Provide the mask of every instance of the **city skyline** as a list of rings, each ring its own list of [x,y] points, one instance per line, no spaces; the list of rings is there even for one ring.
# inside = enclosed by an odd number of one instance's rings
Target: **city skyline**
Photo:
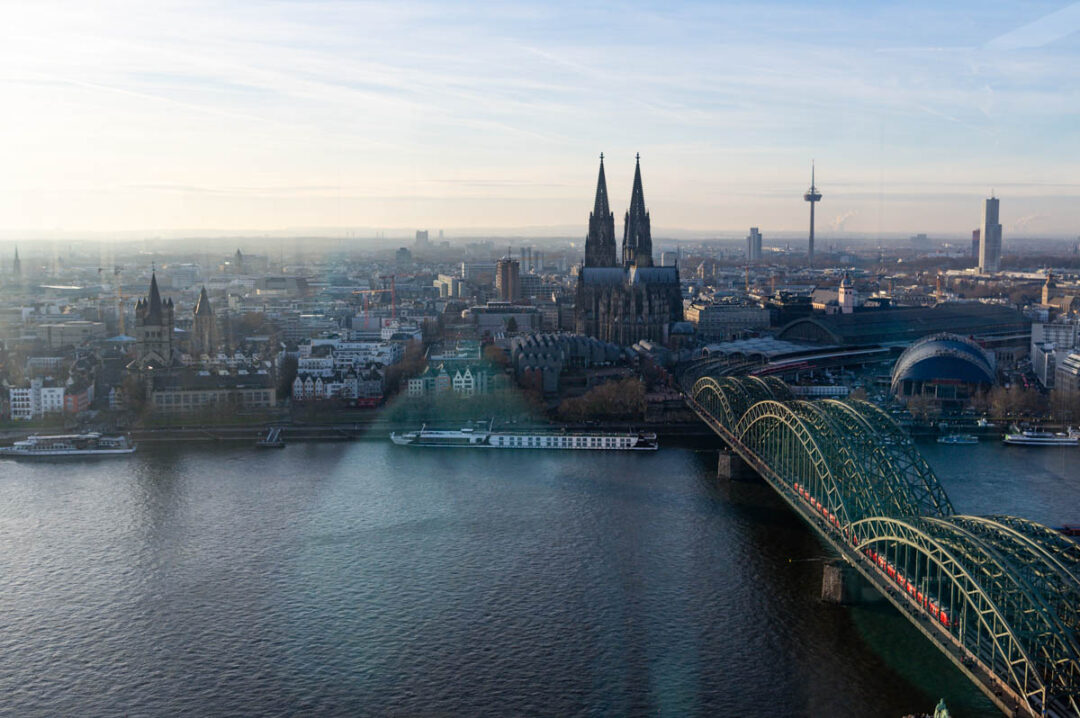
[[[95,9],[60,3],[4,7],[4,90],[14,111],[0,120],[11,145],[0,179],[0,231],[39,237],[77,232],[274,231],[304,229],[444,227],[455,232],[516,227],[559,234],[586,223],[596,155],[604,151],[616,192],[611,207],[625,209],[635,152],[647,163],[656,236],[761,228],[769,236],[805,230],[805,174],[816,157],[819,185],[828,198],[817,219],[819,237],[842,232],[872,236],[922,231],[962,236],[980,224],[982,202],[993,191],[1004,200],[1003,235],[1075,237],[1080,223],[1079,185],[1067,160],[1080,142],[1076,34],[1080,5],[907,6],[857,13],[836,2],[799,10],[775,3],[748,8],[680,3],[658,9],[526,4],[506,9],[411,3],[383,6],[275,4],[172,5],[149,12],[119,1]]]

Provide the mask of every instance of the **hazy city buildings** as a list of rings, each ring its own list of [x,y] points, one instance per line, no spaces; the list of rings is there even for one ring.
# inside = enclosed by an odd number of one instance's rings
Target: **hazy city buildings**
[[[985,200],[983,223],[980,230],[980,240],[979,263],[978,268],[980,272],[999,272],[1002,243],[1002,226],[999,222],[999,201],[995,196]]]

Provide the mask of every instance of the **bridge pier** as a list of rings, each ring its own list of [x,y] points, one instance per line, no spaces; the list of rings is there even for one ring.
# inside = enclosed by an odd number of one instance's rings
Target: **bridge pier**
[[[821,600],[827,603],[840,604],[849,604],[857,601],[857,576],[854,568],[841,560],[833,560],[823,564],[823,571],[821,593]]]
[[[740,457],[729,449],[718,451],[717,477],[734,481],[752,481],[758,477],[755,471]]]
[[[885,599],[873,586],[860,575],[855,567],[840,559],[835,559],[824,563],[823,570],[821,596],[821,600],[827,603],[844,605],[849,604],[878,602]]]

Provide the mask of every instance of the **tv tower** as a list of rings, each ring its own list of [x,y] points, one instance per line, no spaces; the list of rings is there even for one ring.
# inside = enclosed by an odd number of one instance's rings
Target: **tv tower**
[[[822,196],[815,186],[814,175],[814,164],[812,160],[812,179],[810,188],[804,195],[804,200],[810,203],[810,226],[808,252],[808,266],[812,266],[814,255],[814,215],[815,203],[821,200]]]

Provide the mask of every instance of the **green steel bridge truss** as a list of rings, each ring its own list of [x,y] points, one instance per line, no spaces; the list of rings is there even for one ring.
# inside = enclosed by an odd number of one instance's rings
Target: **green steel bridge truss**
[[[863,573],[886,585],[943,650],[977,663],[1037,715],[1080,715],[1080,545],[1058,532],[1028,520],[1006,516],[977,517],[957,514],[938,480],[904,430],[889,415],[870,403],[845,400],[797,401],[781,379],[746,376],[704,376],[688,390],[692,405],[724,440],[851,558]]]

